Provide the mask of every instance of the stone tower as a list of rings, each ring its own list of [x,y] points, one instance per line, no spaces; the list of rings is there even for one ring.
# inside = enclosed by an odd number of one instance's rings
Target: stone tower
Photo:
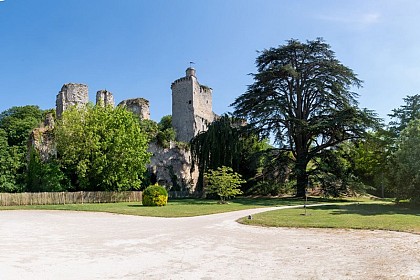
[[[132,112],[139,117],[139,119],[145,120],[149,120],[150,118],[150,112],[149,101],[143,98],[136,98],[132,99],[124,100],[117,105],[121,106]]]
[[[114,107],[115,106],[114,102],[114,98],[112,93],[106,90],[98,90],[96,94],[96,105],[105,106],[110,106]]]
[[[210,123],[214,120],[215,116],[212,110],[212,89],[199,83],[196,76],[196,70],[190,67],[186,71],[186,76],[176,80],[171,84],[172,96],[172,125],[176,132],[178,141],[188,142],[201,131],[206,131]]]
[[[71,83],[67,83],[69,84],[64,84],[56,98],[56,114],[57,118],[61,118],[62,113],[69,107],[76,105],[78,106],[88,104],[88,86],[83,84]]]

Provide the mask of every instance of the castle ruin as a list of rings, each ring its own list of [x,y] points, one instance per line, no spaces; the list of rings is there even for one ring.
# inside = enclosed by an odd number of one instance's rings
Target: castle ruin
[[[113,107],[115,106],[113,94],[110,92],[106,90],[98,90],[96,94],[96,104],[102,106],[109,106]]]
[[[178,79],[173,82],[171,86],[172,94],[172,125],[176,132],[177,137],[177,141],[188,142],[199,133],[207,130],[209,124],[214,121],[215,115],[212,110],[212,89],[199,83],[196,76],[196,70],[190,67],[186,71],[186,76]]]
[[[69,84],[64,84],[56,98],[56,117],[61,118],[62,113],[68,108],[75,105],[78,106],[82,105],[87,104],[89,100],[88,97],[88,86],[83,84],[71,83],[67,83]]]
[[[212,110],[212,89],[198,83],[195,69],[190,67],[186,71],[186,76],[176,80],[171,84],[172,96],[172,124],[177,136],[177,141],[188,142],[199,133],[207,130],[208,126],[217,117]],[[194,191],[198,180],[198,170],[192,169],[191,152],[187,149],[178,147],[176,143],[171,143],[170,148],[163,148],[154,143],[150,143],[149,150],[153,155],[148,168],[160,184],[176,189]],[[85,106],[89,101],[87,84],[69,83],[63,85],[56,98],[56,117],[60,119],[64,111],[72,106]],[[34,130],[31,136],[30,145],[40,152],[43,162],[56,155],[56,151],[53,133],[54,124],[53,120],[46,123],[39,128]],[[118,105],[123,107],[132,112],[141,119],[150,120],[150,114],[149,101],[142,98],[134,98],[121,101]],[[99,90],[96,94],[96,105],[103,106],[115,106],[113,94],[106,90]]]
[[[136,115],[141,119],[149,120],[150,116],[149,101],[143,98],[136,98],[132,99],[124,100],[117,105],[121,106],[132,112]]]

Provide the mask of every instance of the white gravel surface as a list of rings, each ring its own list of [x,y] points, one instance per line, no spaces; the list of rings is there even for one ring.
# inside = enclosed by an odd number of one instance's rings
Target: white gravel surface
[[[58,211],[0,211],[0,279],[215,279],[420,279],[420,235],[384,231],[316,229],[268,228],[240,225],[234,220],[250,214],[270,210],[266,208],[187,218],[159,218],[130,216],[102,213]]]

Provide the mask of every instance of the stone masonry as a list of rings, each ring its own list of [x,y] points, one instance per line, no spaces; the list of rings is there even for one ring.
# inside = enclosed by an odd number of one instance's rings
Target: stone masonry
[[[96,94],[96,104],[102,106],[110,106],[114,107],[115,105],[114,101],[114,97],[112,93],[106,90],[98,90]]]
[[[125,100],[119,103],[118,106],[121,106],[132,112],[136,115],[141,119],[145,120],[149,120],[150,118],[150,114],[149,101],[143,98],[133,98],[135,99],[131,99]]]
[[[84,105],[88,103],[88,86],[83,84],[71,83],[67,83],[69,84],[64,84],[56,98],[56,114],[57,118],[61,118],[62,113],[68,108],[75,105],[77,106]]]
[[[188,142],[201,131],[206,131],[210,123],[214,121],[215,115],[212,110],[212,89],[204,85],[200,85],[196,77],[196,70],[190,67],[186,71],[186,76],[176,80],[171,84],[172,96],[172,125],[176,132],[178,141]]]
[[[196,77],[196,72],[194,68],[188,68],[185,76],[173,82],[171,86],[172,94],[172,124],[177,134],[177,141],[188,142],[199,133],[207,130],[209,124],[218,117],[212,112],[212,89],[199,83]],[[171,189],[194,191],[198,180],[198,170],[192,169],[191,155],[188,149],[182,148],[171,142],[171,148],[164,148],[150,142],[149,150],[153,155],[148,168],[160,184],[164,185]],[[72,106],[83,106],[89,102],[87,85],[75,83],[69,83],[63,85],[56,99],[56,118],[61,118],[63,111]],[[28,144],[40,152],[41,158],[44,161],[57,155],[53,131],[54,125],[52,116],[48,116],[45,124],[33,131]],[[137,115],[141,120],[150,120],[150,114],[149,101],[142,98],[135,98],[122,101],[118,104]],[[96,94],[96,104],[104,106],[114,106],[114,98],[112,93],[106,90],[99,90]]]

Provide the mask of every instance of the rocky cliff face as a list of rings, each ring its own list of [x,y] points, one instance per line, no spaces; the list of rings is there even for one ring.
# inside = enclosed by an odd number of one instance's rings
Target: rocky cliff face
[[[198,181],[198,170],[192,170],[191,153],[183,148],[171,145],[171,147],[167,149],[161,147],[153,143],[149,144],[149,150],[152,154],[151,161],[148,167],[151,173],[155,175],[159,184],[167,186],[168,189],[175,190],[188,191],[192,192],[194,191]]]
[[[54,119],[52,114],[48,114],[44,122],[40,127],[33,130],[30,135],[28,144],[29,148],[32,148],[39,153],[41,161],[45,162],[46,161],[57,156],[57,152],[53,129],[54,129]]]

